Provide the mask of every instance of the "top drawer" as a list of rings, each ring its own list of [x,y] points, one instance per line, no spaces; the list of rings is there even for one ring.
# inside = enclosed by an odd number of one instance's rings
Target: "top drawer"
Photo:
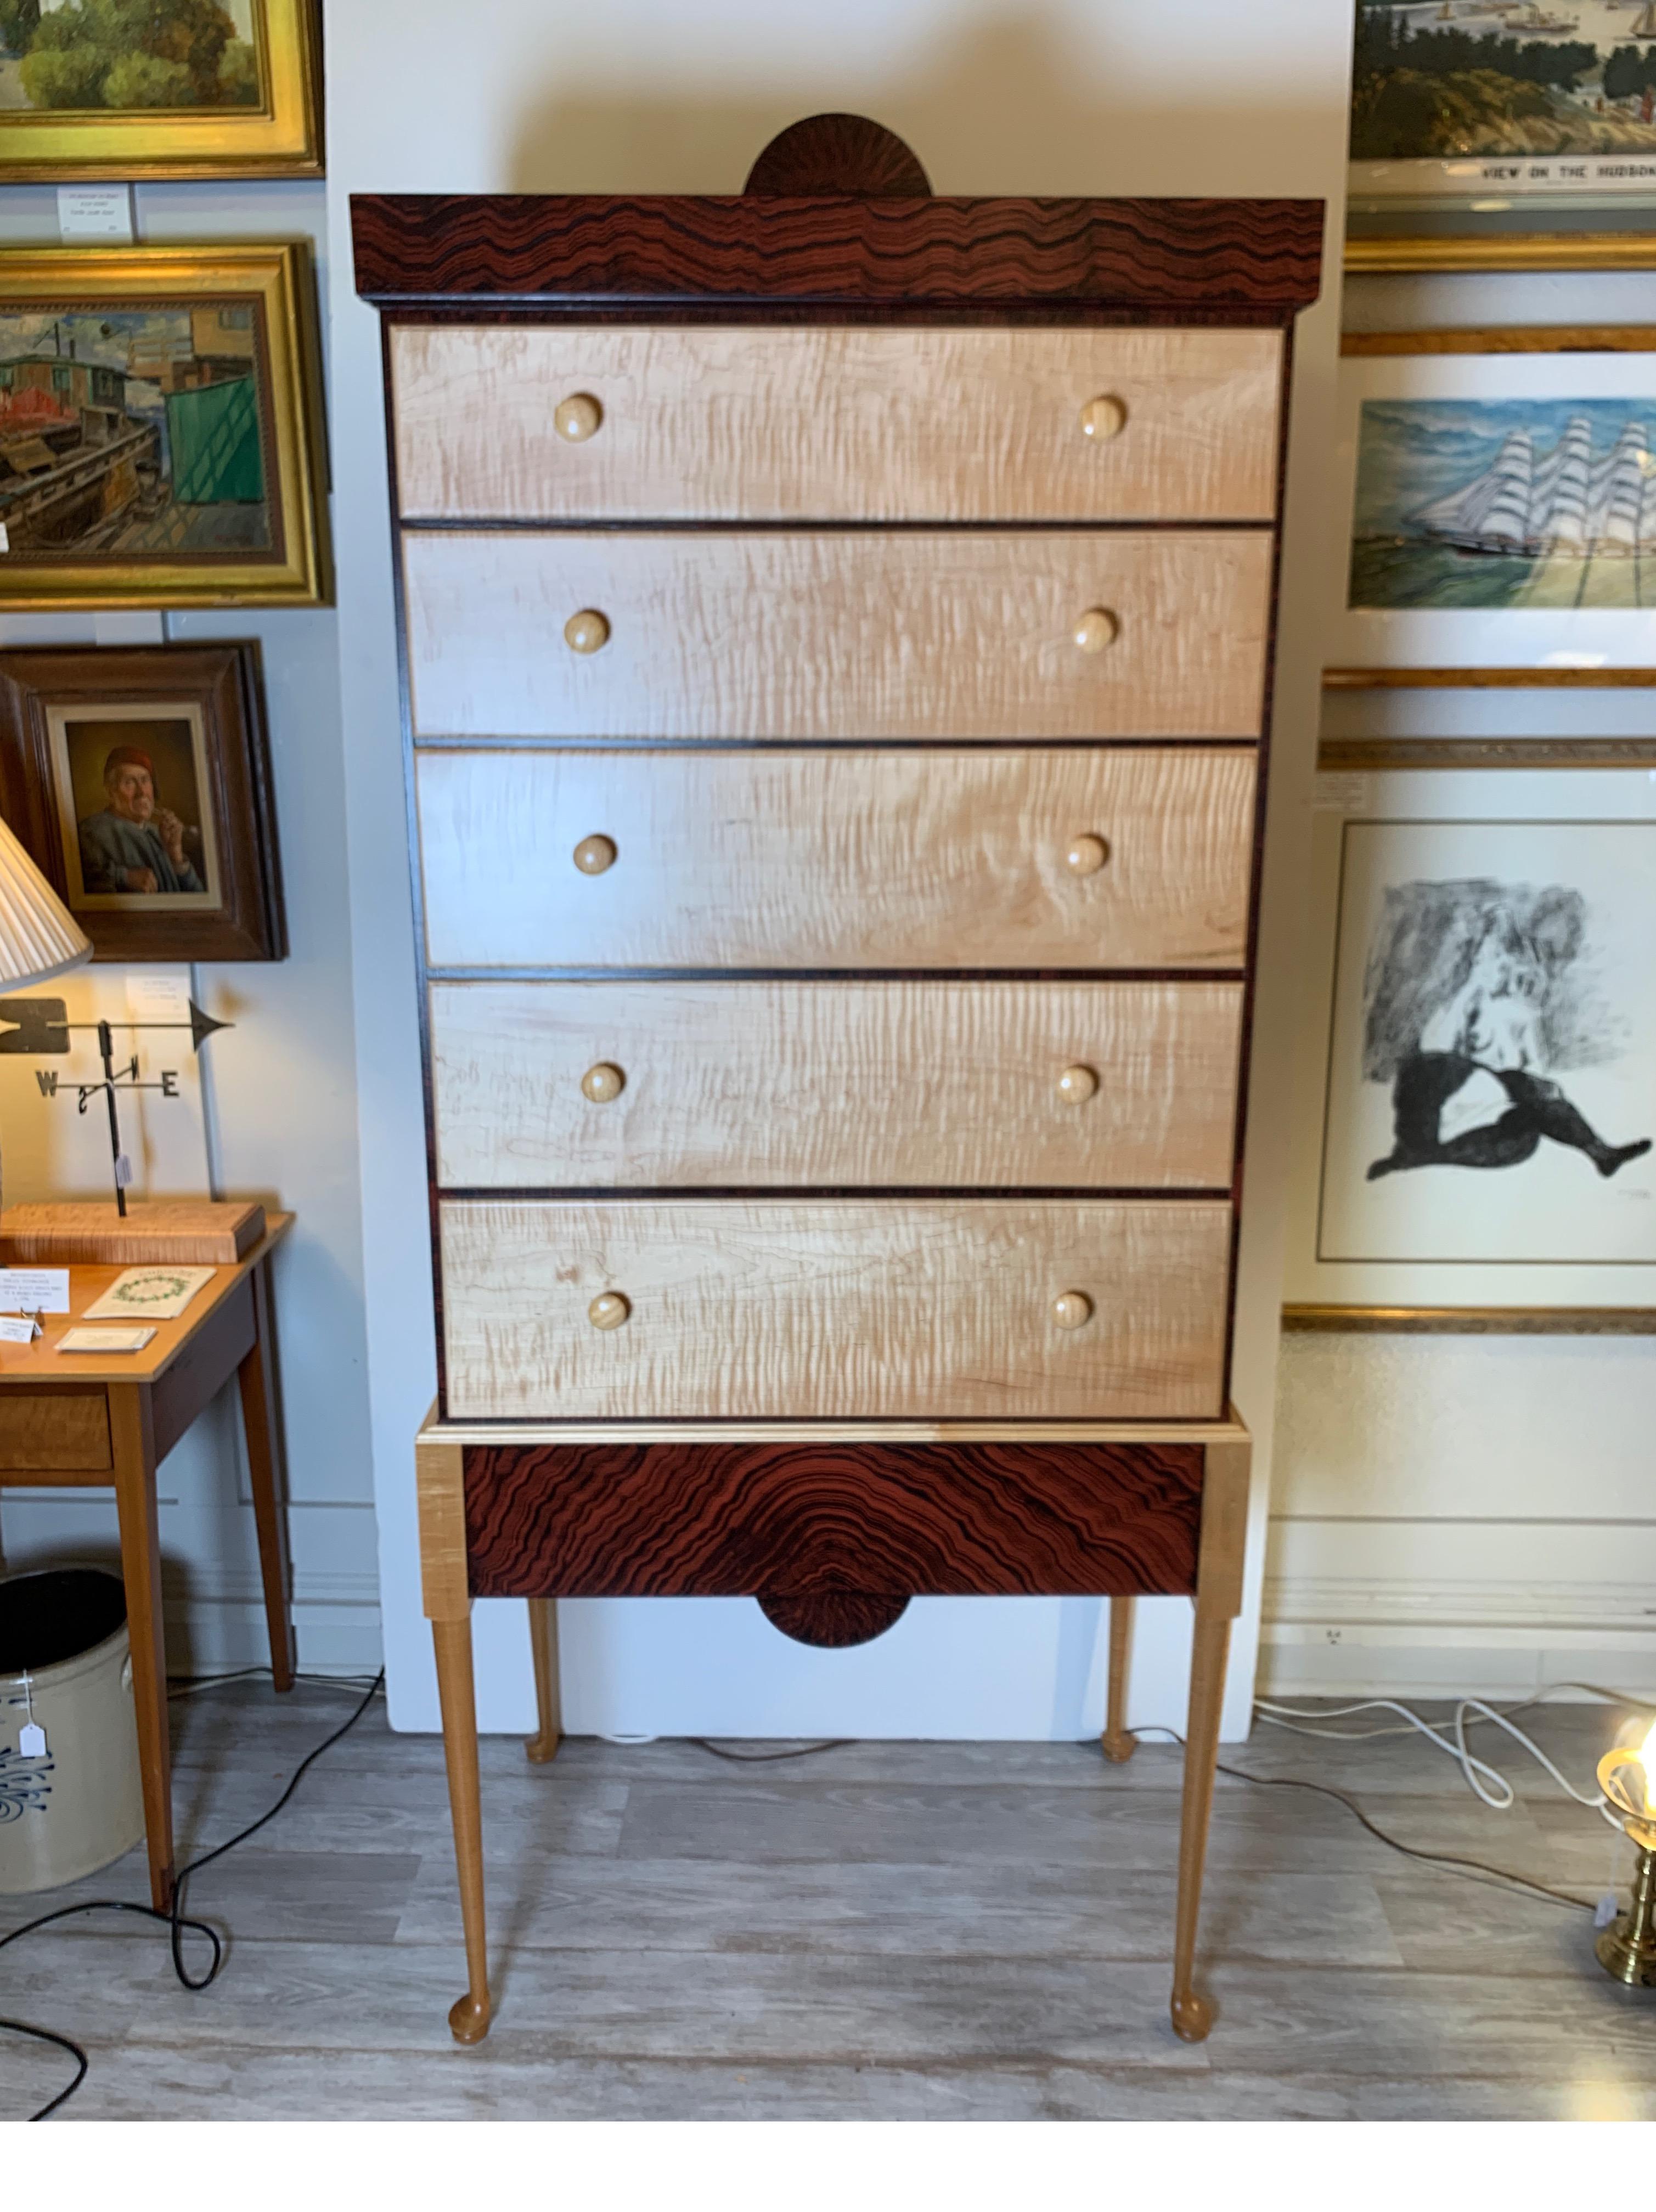
[[[1269,520],[1275,513],[1281,335],[1259,330],[941,330],[400,326],[391,332],[399,493],[402,514],[417,519],[1006,520]]]

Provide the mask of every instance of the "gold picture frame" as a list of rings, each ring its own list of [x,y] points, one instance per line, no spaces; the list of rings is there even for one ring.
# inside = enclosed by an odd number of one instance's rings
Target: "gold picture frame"
[[[324,605],[332,598],[323,409],[314,272],[307,240],[249,244],[13,249],[0,262],[0,591],[15,611],[106,607]]]
[[[199,100],[178,106],[0,106],[0,182],[150,179],[318,175],[323,172],[320,14],[315,0],[240,0],[250,39],[253,98],[217,104]],[[21,85],[27,56],[12,56],[7,61]]]
[[[1656,770],[1656,736],[1437,737],[1377,736],[1324,737],[1318,749],[1318,775],[1344,776],[1426,771],[1504,770]],[[1629,1305],[1332,1303],[1286,1302],[1281,1320],[1285,1332],[1305,1333],[1656,1336],[1656,1306]],[[1530,668],[1498,666],[1458,668],[1328,668],[1322,683],[1325,694],[1409,690],[1582,691],[1647,690],[1656,694],[1656,667]]]
[[[1648,228],[1616,232],[1495,232],[1348,236],[1344,249],[1344,270],[1347,276],[1482,273],[1612,272],[1656,269],[1656,236]]]

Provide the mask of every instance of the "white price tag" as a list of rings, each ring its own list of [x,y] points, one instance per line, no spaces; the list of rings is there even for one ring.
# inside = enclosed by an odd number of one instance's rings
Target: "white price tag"
[[[133,239],[132,204],[130,185],[124,184],[105,186],[59,186],[57,194],[59,233],[62,240],[100,239],[131,243]]]
[[[0,1267],[0,1309],[24,1313],[69,1314],[70,1310],[70,1273],[67,1268],[38,1267]]]
[[[187,973],[161,970],[129,972],[125,987],[127,1012],[136,1022],[189,1024],[189,991]]]
[[[1322,772],[1314,776],[1312,809],[1318,812],[1335,812],[1349,817],[1359,817],[1367,812],[1371,803],[1371,778],[1364,773]]]
[[[47,1741],[44,1729],[37,1723],[28,1722],[19,1731],[19,1751],[22,1757],[40,1757],[46,1753]]]

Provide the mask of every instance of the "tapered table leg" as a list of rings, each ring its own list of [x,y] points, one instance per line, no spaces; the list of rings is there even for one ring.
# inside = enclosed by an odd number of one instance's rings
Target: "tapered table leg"
[[[158,1912],[170,1909],[174,1882],[169,1741],[153,1422],[148,1386],[111,1385],[107,1395],[144,1812],[152,1905]]]
[[[555,1758],[561,1738],[561,1709],[555,1599],[532,1598],[527,1601],[537,1700],[538,1733],[526,1743],[526,1753],[531,1763],[545,1763]]]
[[[449,2025],[456,2040],[473,2044],[487,2034],[491,2013],[487,1979],[485,1914],[478,1767],[470,1616],[432,1621],[469,1981],[468,1991],[450,2008]]]
[[[1214,2022],[1212,2002],[1196,1993],[1193,1985],[1196,1941],[1215,1782],[1220,1723],[1231,1629],[1231,1618],[1197,1607],[1184,1770],[1172,2014],[1175,2032],[1185,2041],[1204,2040]]]
[[[289,1573],[280,1448],[276,1425],[269,1262],[267,1259],[253,1269],[250,1279],[254,1304],[255,1341],[239,1367],[238,1375],[275,1690],[289,1691],[294,1680]]]
[[[1113,1763],[1125,1763],[1135,1749],[1136,1739],[1127,1731],[1125,1719],[1127,1702],[1129,1662],[1135,1606],[1133,1597],[1117,1595],[1109,1600],[1109,1666],[1106,1725],[1101,1741],[1104,1755]]]

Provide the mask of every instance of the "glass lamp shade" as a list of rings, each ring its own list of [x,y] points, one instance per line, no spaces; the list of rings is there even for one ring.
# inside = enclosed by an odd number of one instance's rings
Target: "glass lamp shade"
[[[0,988],[42,983],[77,967],[91,958],[92,945],[8,825],[0,819]]]

